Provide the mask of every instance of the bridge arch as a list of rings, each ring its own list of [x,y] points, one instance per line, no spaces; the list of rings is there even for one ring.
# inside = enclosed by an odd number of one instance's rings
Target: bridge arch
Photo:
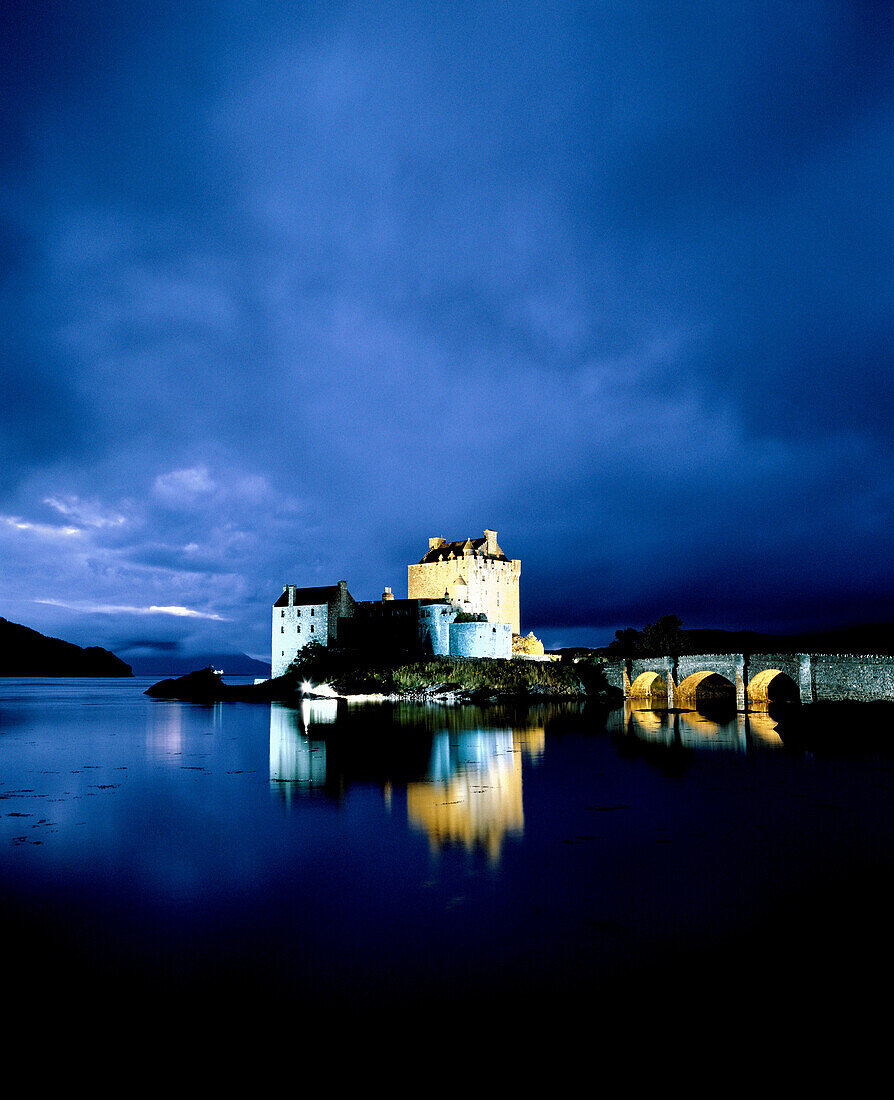
[[[678,706],[686,708],[696,709],[702,705],[736,704],[736,687],[733,682],[718,673],[708,670],[702,670],[691,674],[681,681],[675,693],[675,699]]]
[[[630,685],[630,695],[631,701],[642,703],[647,702],[652,707],[667,706],[668,695],[667,682],[660,674],[654,671],[648,671],[640,673]]]
[[[767,704],[777,702],[800,702],[800,690],[794,680],[786,673],[779,669],[768,668],[763,670],[752,678],[747,687],[747,697],[749,702],[760,704]]]

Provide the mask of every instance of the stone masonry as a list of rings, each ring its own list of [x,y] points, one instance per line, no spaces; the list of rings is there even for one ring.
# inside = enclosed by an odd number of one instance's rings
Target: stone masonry
[[[513,634],[520,634],[519,584],[521,561],[508,559],[498,545],[496,531],[485,529],[483,538],[448,542],[440,537],[430,538],[428,551],[418,564],[408,566],[408,596],[412,599],[447,599],[461,603],[472,613],[485,613],[490,623],[508,623]]]
[[[894,701],[894,656],[862,654],[708,654],[608,660],[602,666],[609,685],[622,693],[625,698],[649,698],[655,706],[693,708],[699,688],[709,686],[711,677],[718,678],[734,689],[737,709],[745,710],[748,704],[765,702],[780,691],[802,703]]]
[[[337,585],[302,588],[292,585],[284,585],[282,594],[273,607],[272,619],[271,676],[276,677],[282,675],[300,650],[311,641],[317,641],[326,646],[335,640],[339,618],[349,617],[353,613],[354,601],[348,592],[346,581],[339,581]]]

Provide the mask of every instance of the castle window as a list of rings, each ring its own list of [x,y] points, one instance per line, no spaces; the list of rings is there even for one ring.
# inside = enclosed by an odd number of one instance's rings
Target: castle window
[[[299,634],[301,633],[301,629],[300,624],[297,628],[297,633]]]
[[[311,626],[310,631],[312,633],[314,633],[314,626]]]
[[[284,633],[284,626],[285,625],[281,626],[281,633]]]
[[[315,609],[313,608],[311,608],[311,613],[310,611],[311,616],[314,616],[315,614]]]

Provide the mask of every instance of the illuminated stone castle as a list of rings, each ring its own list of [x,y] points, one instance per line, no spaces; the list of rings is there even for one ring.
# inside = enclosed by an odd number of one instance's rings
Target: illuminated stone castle
[[[335,585],[305,588],[287,584],[273,606],[272,629],[272,677],[281,676],[303,648],[312,642],[380,653],[387,650],[410,654],[466,657],[507,658],[513,657],[513,636],[519,633],[519,582],[521,562],[509,560],[498,546],[495,531],[485,530],[483,538],[448,543],[444,538],[429,539],[429,551],[418,564],[408,566],[408,599],[395,599],[389,587],[378,601],[357,601],[350,595],[345,580]]]
[[[498,545],[496,531],[485,529],[483,538],[453,542],[437,537],[429,539],[429,550],[419,563],[408,567],[408,597],[412,599],[447,599],[463,606],[471,613],[485,614],[490,623],[508,623],[516,636],[520,633],[519,585],[521,561],[508,559]]]

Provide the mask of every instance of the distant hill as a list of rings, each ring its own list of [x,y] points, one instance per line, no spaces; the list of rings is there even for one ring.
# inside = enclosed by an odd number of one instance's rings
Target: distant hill
[[[683,630],[686,641],[682,651],[687,654],[719,653],[860,653],[894,654],[894,623],[877,623],[790,635],[779,635],[745,630],[735,631],[707,629]],[[608,655],[616,655],[607,647],[597,647],[592,652]]]
[[[98,647],[82,648],[72,643],[45,636],[31,629],[0,617],[0,676],[69,677],[128,677],[133,675],[131,667],[108,650]]]
[[[201,653],[184,656],[171,654],[130,659],[134,675],[140,677],[163,677],[180,676],[209,667],[222,670],[225,675],[263,677],[270,677],[271,663],[257,660],[243,653]]]

